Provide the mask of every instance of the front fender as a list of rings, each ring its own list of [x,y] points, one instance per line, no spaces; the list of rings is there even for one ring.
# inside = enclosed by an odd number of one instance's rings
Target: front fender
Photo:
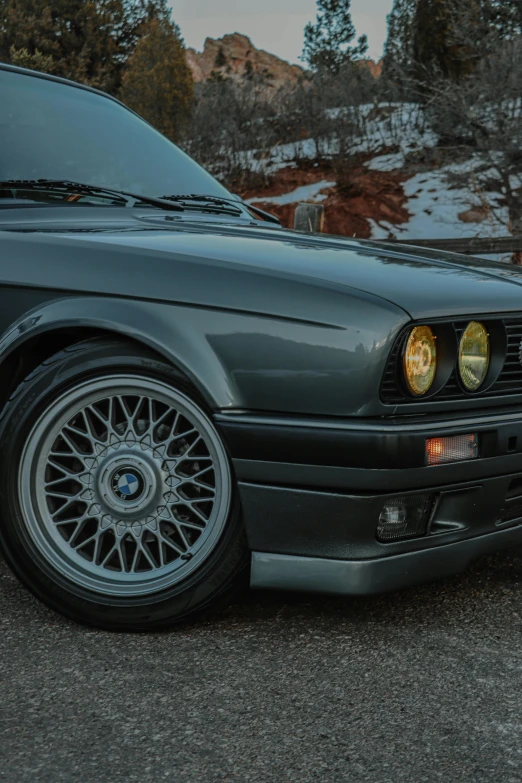
[[[138,341],[155,351],[185,374],[213,408],[227,408],[238,403],[238,392],[218,358],[205,341],[200,339],[205,314],[201,310],[199,328],[194,330],[194,311],[190,317],[183,318],[185,308],[151,302],[100,297],[72,297],[49,301],[38,306],[18,319],[0,338],[0,368],[11,353],[36,337],[62,330],[82,328],[99,329]]]
[[[39,303],[14,321],[0,339],[0,368],[10,354],[35,337],[69,329],[88,328],[119,334],[148,346],[184,373],[199,391],[213,410],[243,410],[326,416],[369,416],[382,414],[378,390],[391,345],[408,317],[390,305],[366,299],[346,298],[345,323],[333,325],[287,318],[177,304],[99,296],[63,296],[59,298],[54,298]]]

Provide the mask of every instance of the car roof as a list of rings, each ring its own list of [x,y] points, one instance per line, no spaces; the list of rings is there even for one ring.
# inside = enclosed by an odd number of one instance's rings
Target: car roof
[[[113,101],[123,106],[127,109],[129,108],[120,101],[107,93],[92,87],[70,80],[57,76],[29,69],[0,62],[0,70],[13,72],[32,77],[60,83],[97,94]]]

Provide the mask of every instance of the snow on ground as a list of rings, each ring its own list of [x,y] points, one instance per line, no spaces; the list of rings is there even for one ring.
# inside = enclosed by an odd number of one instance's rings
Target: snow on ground
[[[404,155],[414,149],[433,147],[437,142],[437,136],[426,127],[422,111],[418,105],[412,104],[398,104],[384,103],[377,106],[365,107],[367,120],[365,124],[364,134],[354,147],[354,152],[371,153],[377,153],[379,149],[390,147],[398,147],[400,152]]]
[[[269,161],[260,156],[258,151],[254,150],[247,153],[248,159],[248,167],[253,171],[265,171],[270,174],[272,174],[283,168],[294,165],[296,160],[314,160],[317,156],[317,149],[315,143],[312,139],[305,139],[297,142],[285,144],[280,144],[273,149]],[[326,154],[331,153],[328,148]]]
[[[478,174],[480,168],[480,181],[496,174],[495,170],[485,171],[484,160],[475,154],[466,159],[436,169],[418,174],[403,182],[405,194],[408,200],[407,208],[411,215],[409,222],[398,226],[372,221],[372,238],[384,239],[392,235],[400,239],[449,239],[482,237],[493,238],[506,236],[509,219],[507,208],[497,206],[503,195],[495,192],[481,193]],[[420,136],[406,132],[398,153],[377,155],[366,164],[369,169],[380,171],[399,171],[406,163],[405,155],[409,151],[434,146],[431,134]],[[475,222],[467,222],[458,217],[471,210],[475,211]]]
[[[506,209],[498,207],[481,222],[464,222],[459,219],[459,215],[473,208],[479,211],[485,207],[471,189],[449,187],[448,177],[452,172],[452,167],[448,166],[437,170],[417,175],[403,183],[408,202],[407,207],[412,216],[409,222],[400,226],[385,224],[378,225],[373,221],[373,238],[380,239],[388,237],[391,233],[402,239],[440,239],[471,238],[478,236],[489,237],[498,237],[505,236],[507,232],[506,226],[508,218]],[[501,195],[488,193],[490,203]]]
[[[367,164],[367,168],[377,171],[391,171],[402,168],[405,164],[405,156],[403,152],[381,155],[380,155],[370,160]]]
[[[302,202],[319,202],[325,200],[327,197],[322,191],[335,186],[337,182],[322,181],[317,183],[300,187],[289,193],[280,196],[268,197],[261,197],[250,199],[247,203],[253,204],[257,202],[269,203],[281,206]]]
[[[421,110],[414,104],[399,104],[384,103],[377,105],[369,104],[354,108],[329,110],[328,114],[332,119],[345,114],[347,125],[356,127],[362,117],[359,132],[354,129],[350,148],[353,153],[375,153],[388,147],[398,147],[403,156],[413,149],[432,147],[437,143],[437,138],[433,133],[426,129]],[[278,145],[271,151],[269,160],[261,150],[252,150],[245,153],[245,165],[253,171],[263,171],[270,174],[294,163],[298,160],[315,160],[318,155],[317,143],[311,138]],[[338,153],[338,142],[332,139],[322,139],[320,154],[325,157]]]
[[[385,239],[395,235],[398,239],[445,239],[505,236],[508,232],[508,210],[497,205],[503,194],[488,192],[481,196],[475,173],[480,167],[480,178],[483,182],[488,173],[484,171],[484,161],[472,154],[468,159],[415,175],[403,183],[408,202],[406,207],[411,214],[410,222],[400,225],[372,222],[372,238]],[[405,167],[408,153],[433,148],[437,143],[437,136],[426,128],[421,108],[413,104],[371,104],[358,108],[365,118],[362,132],[353,138],[352,151],[373,155],[366,165],[369,169],[384,172],[399,171]],[[264,170],[271,174],[287,166],[295,166],[299,160],[317,158],[317,144],[310,138],[295,143],[280,145],[273,150],[269,162],[254,151],[248,153],[249,163],[254,170]],[[321,192],[335,186],[335,182],[322,182],[298,188],[290,193],[275,197],[252,199],[251,204],[260,201],[282,205],[314,200],[321,201],[327,197]],[[321,153],[325,156],[337,153],[336,144],[323,139]],[[458,217],[471,210],[475,211],[474,222],[466,222]],[[344,109],[331,109],[328,114],[333,118],[340,118]]]

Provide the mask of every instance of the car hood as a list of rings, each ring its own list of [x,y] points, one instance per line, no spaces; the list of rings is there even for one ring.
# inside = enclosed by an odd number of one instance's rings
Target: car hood
[[[126,274],[113,275],[116,293],[156,298],[176,299],[186,277],[194,278],[194,297],[186,291],[182,298],[205,304],[203,293],[207,289],[209,304],[231,305],[219,290],[233,279],[236,299],[239,285],[245,302],[258,291],[269,291],[275,280],[307,283],[330,289],[360,291],[393,303],[415,319],[517,311],[522,310],[522,270],[515,266],[392,244],[303,234],[280,229],[180,220],[167,224],[165,218],[133,217],[125,227],[95,225],[93,212],[89,211],[90,227],[79,230],[49,225],[46,231],[32,229],[31,233],[18,234],[18,239],[53,246],[53,259],[72,252],[89,258],[89,273],[91,282],[98,273],[103,292],[111,293],[110,262],[117,266],[125,258]],[[255,309],[271,311],[264,298]],[[16,232],[4,231],[1,236],[14,238]]]
[[[201,260],[217,266],[237,266],[248,272],[309,279],[328,286],[357,289],[384,299],[402,308],[413,318],[423,318],[518,311],[522,309],[522,270],[515,266],[452,254],[421,250],[396,244],[303,235],[287,231],[213,226],[213,230],[184,230],[105,235],[83,235],[82,239],[87,242],[116,244],[135,249],[165,253],[177,258]]]

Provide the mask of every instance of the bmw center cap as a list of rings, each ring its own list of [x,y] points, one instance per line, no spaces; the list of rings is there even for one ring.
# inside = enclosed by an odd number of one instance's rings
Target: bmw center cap
[[[143,493],[144,485],[144,479],[140,472],[133,467],[120,469],[116,471],[112,478],[112,489],[117,498],[121,501],[126,502],[131,502],[137,499]]]

